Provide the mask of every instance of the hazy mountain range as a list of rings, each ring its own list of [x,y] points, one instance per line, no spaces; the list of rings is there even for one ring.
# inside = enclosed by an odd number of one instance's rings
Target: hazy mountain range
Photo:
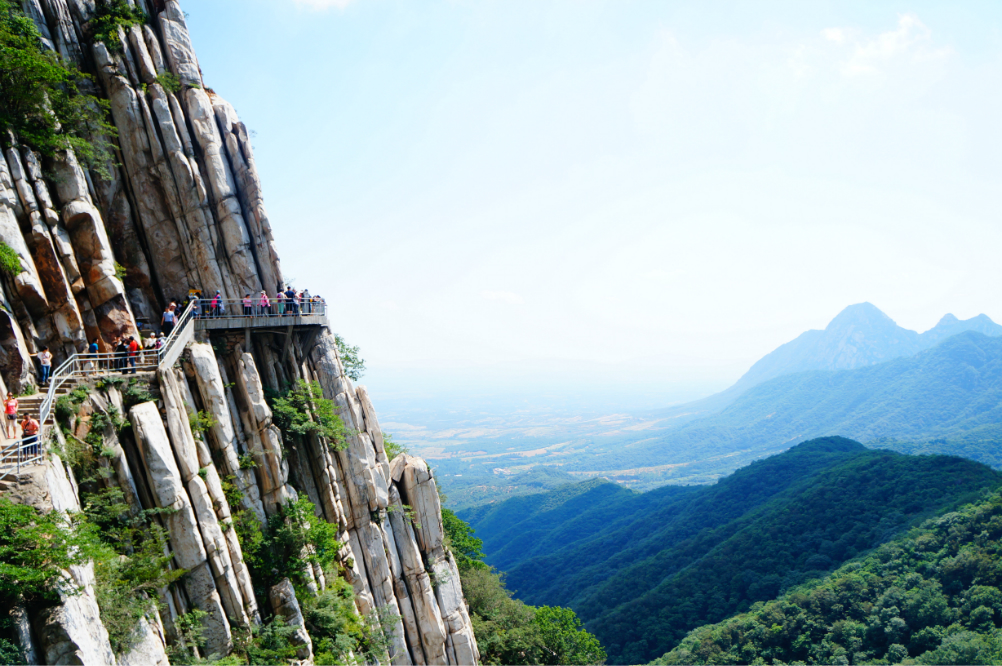
[[[823,331],[808,331],[762,358],[730,389],[706,399],[653,412],[576,419],[523,414],[465,422],[416,448],[436,467],[454,507],[461,508],[524,493],[538,492],[576,479],[601,476],[640,490],[672,484],[710,483],[756,459],[779,452],[808,438],[842,434],[872,446],[912,453],[943,453],[963,456],[1002,468],[1002,328],[983,315],[962,321],[948,314],[932,329],[921,334],[898,326],[872,304],[864,303],[845,308]]]
[[[922,333],[903,328],[872,304],[866,302],[849,306],[837,315],[824,330],[809,330],[760,359],[733,385],[724,391],[702,400],[665,410],[669,413],[692,412],[706,413],[721,409],[749,389],[776,377],[811,370],[851,370],[911,355],[930,348],[952,336],[967,331],[975,331],[988,336],[1002,336],[1002,325],[997,324],[984,314],[962,321],[947,313],[934,328]]]

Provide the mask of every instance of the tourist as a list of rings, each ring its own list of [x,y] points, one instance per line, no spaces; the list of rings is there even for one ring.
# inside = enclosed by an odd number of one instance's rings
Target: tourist
[[[212,317],[218,317],[220,313],[220,307],[222,299],[219,289],[216,292],[212,299],[211,304],[211,308],[210,312]]]
[[[4,403],[6,419],[6,434],[8,438],[12,438],[16,436],[16,429],[17,425],[16,421],[18,410],[18,400],[14,396],[12,392],[8,392],[7,397]]]
[[[155,348],[156,350],[157,334],[151,330],[149,336],[143,340],[144,358],[144,363],[150,362],[150,358],[147,358],[147,354],[152,354],[154,363],[156,359]]]
[[[166,345],[166,337],[161,332],[156,341],[155,348],[158,351],[163,349]]]
[[[270,301],[265,291],[261,290],[258,304],[261,316],[270,316],[271,312],[270,307]]]
[[[86,348],[87,360],[85,364],[85,369],[92,371],[97,369],[97,355],[99,351],[98,338],[95,337]]]
[[[165,311],[162,318],[161,327],[164,334],[169,336],[177,322],[177,316],[175,311],[176,305],[172,302]]]
[[[285,295],[283,291],[279,288],[276,295],[276,304],[277,312],[279,316],[283,316],[285,312]]]
[[[130,371],[131,374],[137,374],[136,366],[137,354],[140,348],[140,346],[133,336],[129,336],[128,341],[128,359],[131,370]]]
[[[311,314],[312,312],[311,298],[308,289],[303,289],[301,301],[303,305],[303,310],[304,314]]]
[[[39,383],[44,384],[48,383],[51,372],[52,355],[49,351],[49,348],[46,346],[39,352],[30,356],[37,356],[40,363],[40,374]]]
[[[39,422],[33,418],[26,412],[21,422],[22,436],[22,447],[28,455],[38,455],[38,440]]]
[[[298,315],[298,305],[297,292],[289,285],[285,293],[287,298],[290,314],[294,315]]]
[[[122,374],[127,374],[128,370],[127,366],[128,352],[128,341],[124,338],[119,338],[115,350],[115,365],[116,369],[121,371]]]
[[[251,298],[248,292],[242,300],[244,316],[252,316],[253,312],[253,307]]]

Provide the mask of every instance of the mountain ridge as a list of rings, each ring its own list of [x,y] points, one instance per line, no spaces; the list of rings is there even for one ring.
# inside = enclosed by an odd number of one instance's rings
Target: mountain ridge
[[[527,603],[568,605],[578,612],[586,627],[602,640],[613,663],[641,663],[666,652],[697,625],[726,617],[828,570],[892,537],[930,514],[969,501],[983,489],[998,487],[1002,476],[984,465],[951,456],[910,456],[867,449],[858,443],[838,436],[806,441],[783,453],[753,463],[710,487],[666,487],[640,494],[606,489],[599,483],[548,493],[548,497],[515,498],[478,514],[463,512],[483,540],[488,563],[507,568],[508,582]],[[519,553],[504,546],[512,530],[536,534],[535,545]],[[491,518],[505,529],[494,534]],[[581,499],[594,498],[591,507],[582,507]],[[505,514],[515,517],[509,522],[497,519]]]
[[[1002,336],[1002,325],[996,324],[984,313],[963,321],[949,313],[943,316],[933,328],[921,333],[900,327],[886,314],[868,301],[848,306],[832,319],[825,329],[808,330],[759,359],[735,384],[721,392],[686,404],[652,412],[659,415],[669,415],[687,412],[704,415],[722,410],[751,388],[777,377],[810,370],[851,370],[915,354],[930,348],[955,335],[968,331],[975,331],[991,337]]]

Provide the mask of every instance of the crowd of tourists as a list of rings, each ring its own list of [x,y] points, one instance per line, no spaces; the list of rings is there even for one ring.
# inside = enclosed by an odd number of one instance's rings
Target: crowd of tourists
[[[218,289],[211,298],[195,294],[189,295],[188,302],[193,304],[193,317],[212,318],[243,316],[294,316],[316,314],[324,314],[326,302],[322,297],[311,295],[308,289],[296,290],[290,285],[279,285],[274,296],[270,296],[263,290],[256,295],[247,292],[239,302],[240,311],[231,312],[229,308],[236,307],[237,303],[226,300]],[[161,323],[162,329],[168,336],[176,324],[181,309],[176,301],[172,301],[164,313]]]

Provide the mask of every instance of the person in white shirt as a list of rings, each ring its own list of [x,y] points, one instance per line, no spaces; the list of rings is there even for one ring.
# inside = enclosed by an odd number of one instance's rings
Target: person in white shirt
[[[37,357],[40,363],[41,368],[40,371],[39,384],[47,384],[51,373],[52,355],[49,351],[49,349],[46,345],[40,352],[30,355]]]

